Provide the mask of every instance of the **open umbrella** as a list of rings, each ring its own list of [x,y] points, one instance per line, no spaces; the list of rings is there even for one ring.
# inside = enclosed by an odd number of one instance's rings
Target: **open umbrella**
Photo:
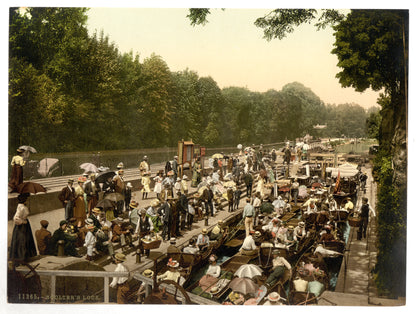
[[[46,188],[44,187],[40,184],[28,181],[29,182],[25,182],[17,186],[17,192],[21,194],[25,193],[29,193],[34,194],[41,192],[46,192]]]
[[[116,175],[114,171],[107,171],[109,172],[104,172],[97,175],[96,178],[95,182],[96,184],[103,183],[107,182],[108,178],[112,178]]]
[[[230,282],[229,286],[233,291],[238,292],[239,292],[245,295],[249,293],[251,293],[255,294],[257,291],[259,287],[258,286],[252,279],[248,278],[240,278],[236,277]]]
[[[80,168],[84,170],[86,171],[84,172],[91,172],[95,173],[98,172],[98,169],[94,164],[90,163],[84,163],[80,165]]]
[[[241,278],[245,277],[246,278],[252,278],[256,276],[260,276],[262,275],[262,271],[259,266],[252,264],[244,264],[243,266],[242,264],[234,274],[236,276]]]
[[[115,206],[114,205],[113,201],[112,201],[108,199],[104,199],[100,200],[97,204],[96,207],[101,208],[104,210],[110,209],[114,209]]]
[[[221,154],[219,153],[215,153],[217,154],[212,155],[212,158],[216,159],[214,158],[221,159],[225,157]]]
[[[38,165],[38,169],[37,170],[40,175],[44,177],[49,176],[56,170],[59,168],[59,159],[53,158],[45,158],[41,160],[40,160]]]
[[[124,196],[122,194],[114,192],[115,193],[110,193],[105,196],[104,199],[111,200],[109,201],[117,202],[123,200],[124,200]]]
[[[30,146],[26,145],[23,145],[18,148],[20,149],[24,149],[22,150],[28,151],[32,153],[37,153],[36,149]]]

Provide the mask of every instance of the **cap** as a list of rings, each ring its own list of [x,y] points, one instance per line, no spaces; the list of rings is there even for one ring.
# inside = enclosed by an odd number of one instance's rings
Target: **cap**
[[[42,227],[46,228],[49,224],[50,223],[46,220],[41,220],[40,223]]]

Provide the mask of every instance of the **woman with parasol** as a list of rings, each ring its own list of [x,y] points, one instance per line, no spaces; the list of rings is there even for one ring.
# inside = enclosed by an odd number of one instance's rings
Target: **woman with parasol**
[[[36,256],[37,254],[36,248],[32,233],[31,227],[28,219],[27,218],[29,214],[29,209],[27,205],[27,201],[30,195],[29,193],[23,193],[18,196],[18,205],[13,219],[14,223],[14,227],[12,237],[11,245],[9,254],[9,258],[13,261],[18,263],[21,262],[26,262],[32,257]]]

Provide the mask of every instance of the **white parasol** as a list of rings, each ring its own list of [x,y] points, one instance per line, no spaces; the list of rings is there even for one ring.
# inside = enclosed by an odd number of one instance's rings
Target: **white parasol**
[[[256,276],[260,276],[262,275],[262,271],[260,267],[256,265],[252,264],[245,264],[241,266],[240,266],[238,270],[236,271],[234,275],[241,278],[244,277],[248,278],[252,278]]]

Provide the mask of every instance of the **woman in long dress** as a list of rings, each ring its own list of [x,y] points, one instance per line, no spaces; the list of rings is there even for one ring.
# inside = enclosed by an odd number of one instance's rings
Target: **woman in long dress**
[[[209,258],[209,266],[207,270],[205,275],[200,279],[199,284],[203,291],[209,290],[207,289],[211,287],[216,283],[218,282],[221,272],[221,267],[215,262],[217,262],[217,258],[213,253]]]
[[[85,224],[86,215],[87,209],[85,199],[85,194],[84,190],[83,185],[87,178],[83,177],[79,177],[81,178],[78,178],[78,185],[75,189],[75,197],[74,214],[74,218],[76,218],[76,220],[75,225],[79,225],[84,226]]]
[[[9,255],[10,260],[18,263],[21,262],[26,262],[32,257],[36,256],[37,254],[36,248],[30,224],[27,218],[29,214],[29,209],[27,206],[27,201],[30,194],[26,193],[18,195],[18,205],[13,219],[14,223],[14,227],[12,237],[10,250]]]
[[[21,149],[17,149],[17,155],[15,155],[12,159],[11,163],[12,169],[11,178],[8,185],[11,189],[11,192],[14,192],[19,184],[23,183],[23,167],[25,164],[25,162],[22,156],[24,152],[25,151]]]

